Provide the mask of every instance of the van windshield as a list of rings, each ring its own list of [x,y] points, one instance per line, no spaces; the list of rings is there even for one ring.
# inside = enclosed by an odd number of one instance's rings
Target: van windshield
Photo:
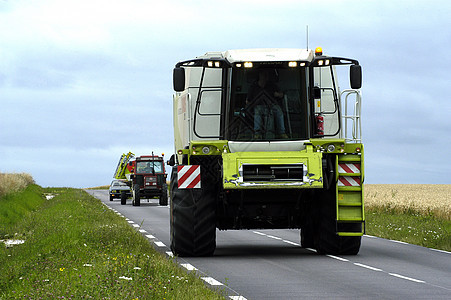
[[[308,106],[307,87],[308,77],[307,68],[290,68],[264,65],[254,69],[248,69],[236,68],[232,69],[232,77],[230,97],[230,110],[227,129],[228,140],[237,141],[264,140],[277,140],[308,139]]]

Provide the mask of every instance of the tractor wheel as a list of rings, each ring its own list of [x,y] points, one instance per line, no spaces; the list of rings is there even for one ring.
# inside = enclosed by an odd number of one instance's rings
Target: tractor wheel
[[[121,193],[121,199],[120,197],[121,201],[121,205],[125,205],[126,203],[127,198],[126,193],[127,192],[123,191]]]
[[[159,198],[159,205],[162,206],[167,206],[168,202],[168,193],[167,184],[165,183],[162,188],[162,194]]]
[[[337,228],[336,221],[336,204],[335,189],[333,186],[331,189],[320,193],[320,205],[319,210],[320,212],[318,226],[318,233],[316,236],[316,240],[315,244],[316,249],[319,254],[348,255],[356,255],[359,251],[361,243],[361,236],[353,237],[348,237],[338,236],[336,232]]]
[[[140,188],[138,184],[135,184],[133,188],[133,192],[132,205],[135,206],[140,206]]]
[[[208,187],[202,190],[198,189],[178,189],[177,170],[176,166],[173,170],[171,178],[171,210],[170,227],[171,249],[174,254],[180,256],[209,256],[213,254],[216,248],[215,199],[214,195]]]

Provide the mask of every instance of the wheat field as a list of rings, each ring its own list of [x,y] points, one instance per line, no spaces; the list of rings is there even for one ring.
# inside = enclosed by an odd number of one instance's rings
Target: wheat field
[[[0,197],[12,192],[16,192],[21,190],[25,188],[30,184],[34,184],[35,182],[31,174],[25,173],[0,173]]]
[[[408,211],[432,215],[449,220],[451,220],[451,184],[446,185],[440,184],[365,184],[364,189],[364,199],[366,208],[385,208],[392,209],[396,211],[404,212]]]

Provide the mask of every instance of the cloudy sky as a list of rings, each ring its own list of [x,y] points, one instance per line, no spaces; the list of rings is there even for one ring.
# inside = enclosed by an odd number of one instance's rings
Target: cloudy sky
[[[167,159],[174,152],[172,121],[172,69],[178,61],[193,58],[206,52],[245,48],[306,48],[306,24],[309,28],[309,48],[321,46],[325,54],[358,59],[363,68],[363,136],[365,147],[366,183],[451,183],[450,151],[451,147],[451,70],[451,1],[327,1],[273,0],[183,1],[39,0],[0,0],[0,172],[29,172],[39,185],[46,186],[88,187],[109,184],[120,154],[131,151],[139,155],[164,152]]]

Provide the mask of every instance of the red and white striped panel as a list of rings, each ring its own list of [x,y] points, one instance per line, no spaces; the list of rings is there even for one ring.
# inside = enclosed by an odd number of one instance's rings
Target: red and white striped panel
[[[338,172],[341,173],[351,173],[353,174],[362,172],[360,171],[361,167],[360,163],[339,163],[338,166]]]
[[[201,188],[201,187],[200,165],[187,165],[183,166],[177,166],[178,186],[179,189],[181,189]]]
[[[338,186],[359,186],[361,185],[361,181],[360,177],[344,176],[340,176],[338,180]]]

